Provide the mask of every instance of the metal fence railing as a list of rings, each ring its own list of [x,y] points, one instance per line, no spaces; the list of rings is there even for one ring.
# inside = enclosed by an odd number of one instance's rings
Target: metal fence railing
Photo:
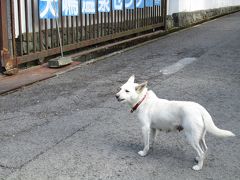
[[[76,16],[65,16],[63,4],[67,1],[75,1],[73,0],[48,0],[53,3],[57,3],[58,17],[63,48],[64,52],[69,51],[126,36],[139,33],[153,29],[160,28],[164,28],[165,24],[166,10],[166,0],[109,0],[109,8],[106,12],[100,11],[99,1],[108,2],[108,0],[91,0],[95,3],[94,12],[87,13],[85,9],[89,0],[77,0],[79,10]],[[40,16],[41,7],[40,0],[11,0],[6,3],[7,9],[2,8],[1,11],[6,11],[7,16],[6,22],[8,26],[7,34],[1,34],[1,36],[8,36],[8,48],[13,57],[17,59],[18,64],[20,64],[58,54],[60,53],[59,42],[56,25],[56,19],[42,19]],[[122,3],[122,9],[113,8],[116,1]],[[143,1],[143,7],[138,7],[139,1]],[[133,3],[132,8],[128,8],[130,2]]]

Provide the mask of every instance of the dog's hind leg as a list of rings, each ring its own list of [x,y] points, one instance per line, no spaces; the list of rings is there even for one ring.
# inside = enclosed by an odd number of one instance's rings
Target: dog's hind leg
[[[198,159],[197,157],[198,162],[196,166],[195,164],[192,168],[194,170],[201,170],[203,166],[203,163],[205,156],[204,152],[201,147],[199,143],[200,141],[200,136],[197,135],[199,134],[194,133],[194,134],[186,132],[186,136],[188,141],[196,151],[198,155]]]
[[[208,148],[205,141],[206,130],[204,130],[202,137],[200,141],[200,145],[203,151],[205,152],[209,149]]]
[[[206,130],[204,130],[203,133],[202,137],[199,142],[199,144],[203,152],[206,153],[208,149],[208,148],[205,141]],[[195,159],[196,162],[198,162],[200,157],[198,155]]]
[[[200,147],[200,145],[198,144],[194,144],[193,147],[197,152],[198,154],[198,158],[199,156],[197,165],[195,165],[191,168],[194,170],[201,170],[203,166],[204,157],[204,153]]]

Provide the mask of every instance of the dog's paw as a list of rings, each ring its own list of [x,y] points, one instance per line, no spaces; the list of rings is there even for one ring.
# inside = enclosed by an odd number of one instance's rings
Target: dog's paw
[[[191,168],[196,171],[197,171],[202,169],[203,168],[198,165],[195,165]]]
[[[143,157],[144,156],[148,155],[147,154],[147,153],[143,151],[139,151],[138,154]]]

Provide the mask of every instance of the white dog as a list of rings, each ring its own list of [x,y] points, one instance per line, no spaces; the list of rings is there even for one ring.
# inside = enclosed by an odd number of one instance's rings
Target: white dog
[[[205,108],[198,104],[193,102],[181,101],[171,101],[163,99],[158,98],[153,91],[146,89],[147,82],[140,84],[134,82],[135,78],[133,74],[129,79],[121,88],[119,92],[115,95],[118,101],[125,102],[129,103],[132,108],[131,111],[132,112],[136,111],[138,117],[141,123],[144,140],[144,150],[137,152],[141,156],[145,156],[148,152],[150,147],[153,143],[156,135],[156,130],[160,130],[171,131],[177,130],[179,131],[183,130],[185,134],[187,140],[193,147],[197,151],[197,155],[198,155],[195,159],[198,163],[192,167],[194,170],[198,170],[202,169],[204,159],[207,148],[205,141],[205,136],[206,132],[210,132],[214,135],[224,137],[235,136],[232,132],[225,130],[220,129],[216,127],[210,115]]]

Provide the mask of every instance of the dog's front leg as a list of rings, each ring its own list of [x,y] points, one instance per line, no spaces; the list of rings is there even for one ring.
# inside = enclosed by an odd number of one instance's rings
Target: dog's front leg
[[[151,133],[150,127],[146,126],[145,125],[142,129],[143,136],[144,140],[144,148],[143,150],[138,152],[139,155],[142,156],[146,156],[149,150],[150,142],[150,131]]]

